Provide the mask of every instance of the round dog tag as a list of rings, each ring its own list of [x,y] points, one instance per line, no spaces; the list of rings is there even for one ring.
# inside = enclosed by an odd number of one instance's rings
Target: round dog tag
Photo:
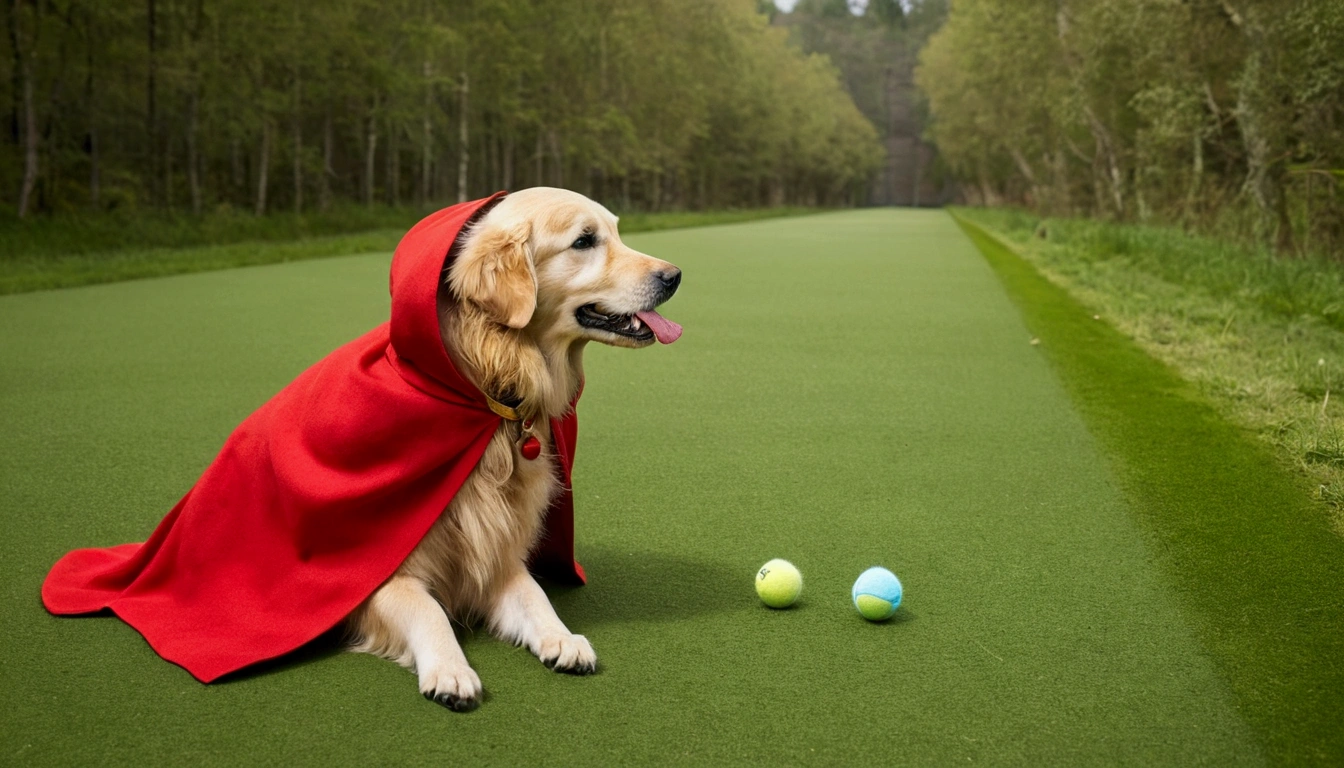
[[[528,460],[534,460],[540,455],[541,449],[540,441],[534,436],[529,436],[522,441],[519,447],[519,451],[524,458]]]

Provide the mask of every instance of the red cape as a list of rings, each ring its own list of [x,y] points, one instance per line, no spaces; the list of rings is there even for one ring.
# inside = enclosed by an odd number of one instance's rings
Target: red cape
[[[485,396],[456,371],[440,340],[436,298],[448,250],[463,227],[501,194],[438,211],[417,224],[398,245],[391,267],[392,319],[317,362],[248,418],[231,434],[216,459],[144,543],[71,551],[54,565],[41,588],[44,604],[53,614],[83,614],[108,609],[137,629],[160,656],[182,666],[203,682],[294,650],[337,625],[397,569],[437,519],[482,456],[501,419],[489,409]],[[572,497],[568,489],[578,422],[573,410],[551,424],[565,490],[548,512],[542,540],[533,554],[532,566],[562,580],[583,583],[583,571],[573,558]]]

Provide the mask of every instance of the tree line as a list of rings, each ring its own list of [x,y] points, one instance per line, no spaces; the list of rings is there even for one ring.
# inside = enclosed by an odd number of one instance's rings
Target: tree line
[[[884,153],[873,127],[856,108],[827,57],[802,53],[752,0],[325,0],[320,4],[267,0],[10,0],[2,68],[9,128],[0,156],[1,197],[20,216],[49,211],[128,209],[302,211],[343,202],[424,206],[541,184],[570,187],[630,210],[860,202]]]
[[[1023,202],[1045,213],[1095,215],[1120,220],[1163,221],[1254,236],[1288,253],[1308,250],[1338,253],[1344,234],[1344,2],[1330,0],[954,0],[948,20],[922,51],[916,77],[932,108],[930,135],[973,203]]]
[[[946,17],[948,0],[869,0],[860,7],[849,0],[798,0],[789,13],[773,13],[774,23],[789,28],[794,41],[806,51],[824,54],[840,69],[843,83],[859,109],[873,124],[884,147],[885,160],[870,181],[868,204],[920,205],[943,204],[955,196],[956,186],[938,161],[934,147],[923,136],[927,118],[925,103],[913,82],[916,54]],[[774,7],[770,0],[762,0],[762,6]]]

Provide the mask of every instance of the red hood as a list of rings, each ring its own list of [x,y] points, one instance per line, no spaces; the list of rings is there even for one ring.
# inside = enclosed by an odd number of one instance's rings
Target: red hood
[[[401,239],[392,261],[389,284],[392,301],[390,327],[391,343],[399,357],[439,383],[466,398],[478,400],[484,406],[485,400],[481,393],[457,371],[441,343],[437,307],[437,292],[443,281],[449,249],[463,229],[505,196],[503,191],[489,197],[445,208],[423,219]]]
[[[398,245],[391,268],[392,321],[339,348],[307,370],[244,421],[228,439],[217,457],[144,543],[71,551],[53,566],[42,587],[43,604],[54,614],[81,614],[109,609],[137,629],[161,656],[182,666],[204,682],[294,650],[335,626],[391,576],[443,512],[480,459],[501,422],[488,408],[484,395],[457,372],[442,345],[438,329],[437,296],[446,257],[461,229],[500,195],[440,210],[415,226]],[[573,558],[573,509],[569,483],[578,419],[573,411],[552,422],[553,448],[565,488],[550,508],[530,565],[554,577],[582,584],[583,572]]]

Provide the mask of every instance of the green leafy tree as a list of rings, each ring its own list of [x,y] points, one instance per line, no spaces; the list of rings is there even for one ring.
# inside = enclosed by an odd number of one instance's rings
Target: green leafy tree
[[[533,0],[337,0],[316,4],[248,0],[11,0],[6,17],[8,55],[0,56],[10,130],[0,149],[0,195],[17,214],[90,208],[271,211],[325,209],[337,202],[429,206],[508,188],[540,184],[564,185],[635,208],[751,205],[803,201],[836,204],[852,201],[880,161],[876,134],[847,94],[836,69],[799,51],[751,0],[575,0],[566,4]]]
[[[1328,0],[1029,0],[1008,4],[977,0],[959,0],[921,55],[917,79],[933,110],[929,133],[973,200],[991,203],[1006,199],[1051,212],[1081,212],[1121,219],[1166,219],[1261,238],[1290,254],[1298,238],[1326,251],[1341,244],[1341,122],[1344,106],[1344,7]]]

